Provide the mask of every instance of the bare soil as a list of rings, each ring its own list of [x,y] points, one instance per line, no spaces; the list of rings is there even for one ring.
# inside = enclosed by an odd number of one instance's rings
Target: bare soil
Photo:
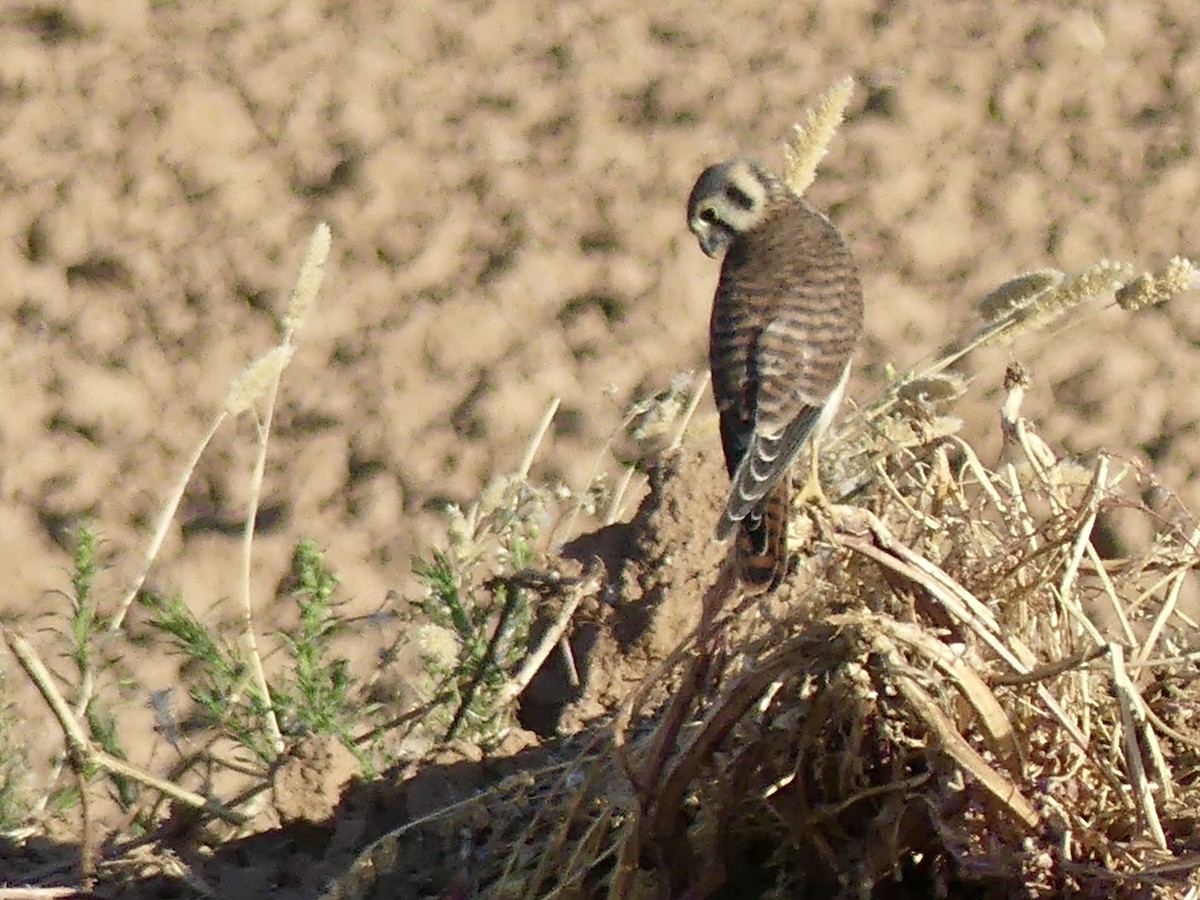
[[[107,565],[97,588],[114,602],[136,570],[164,498],[239,369],[270,346],[309,232],[322,219],[334,232],[328,279],[284,383],[271,446],[253,581],[264,631],[289,621],[276,589],[297,538],[314,537],[342,577],[346,614],[363,616],[416,593],[410,559],[445,537],[444,504],[469,501],[491,476],[514,469],[551,396],[563,405],[534,463],[533,479],[583,488],[626,406],[703,363],[715,265],[698,251],[682,220],[686,192],[705,163],[743,152],[776,164],[787,127],[833,80],[852,73],[859,90],[809,195],[842,229],[863,270],[868,328],[848,397],[872,397],[890,364],[903,372],[976,325],[973,301],[1013,274],[1050,265],[1072,273],[1106,256],[1152,270],[1176,254],[1199,257],[1200,20],[1190,0],[1077,4],[776,3],[482,2],[113,3],[0,3],[0,391],[0,491],[0,616],[21,621],[41,648],[55,646],[42,627],[65,608],[71,529],[86,522],[98,528]],[[1000,452],[996,413],[1005,361],[1019,358],[1035,377],[1025,409],[1051,444],[1086,457],[1103,446],[1142,461],[1192,508],[1200,508],[1198,414],[1192,388],[1200,379],[1200,309],[1193,296],[1137,318],[1110,307],[973,359],[964,433],[983,454]],[[601,617],[590,659],[611,659],[568,704],[554,678],[535,683],[528,702],[564,733],[603,713],[690,628],[688,597],[716,570],[708,535],[725,484],[714,441],[684,459],[691,473],[654,539],[628,524],[575,540],[567,556],[605,558],[625,616]],[[361,781],[336,801],[347,773],[316,747],[274,800],[281,827],[224,847],[201,867],[218,896],[310,896],[371,838],[428,805],[484,783],[504,764],[464,752],[422,774],[423,792]],[[152,574],[152,584],[219,618],[232,618],[238,543],[253,451],[252,421],[217,433]],[[146,698],[177,683],[179,662],[128,642],[122,649],[121,734],[145,739],[124,749],[143,766],[163,752]],[[0,672],[42,775],[62,739],[12,659],[0,654]],[[67,831],[21,844],[0,839],[0,882],[17,883],[78,849]],[[180,883],[158,864],[122,896],[179,896]],[[390,635],[352,647],[356,667],[369,671]],[[1114,555],[1145,536],[1106,524]]]

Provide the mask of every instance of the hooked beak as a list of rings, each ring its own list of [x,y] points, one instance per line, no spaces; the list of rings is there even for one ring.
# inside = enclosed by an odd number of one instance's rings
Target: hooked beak
[[[711,258],[716,258],[724,249],[727,242],[725,236],[717,229],[710,229],[703,232],[698,235],[698,241],[701,248],[704,253]]]

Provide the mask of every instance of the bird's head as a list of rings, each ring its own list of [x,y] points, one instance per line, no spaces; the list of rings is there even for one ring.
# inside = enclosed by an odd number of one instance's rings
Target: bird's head
[[[766,215],[770,201],[780,187],[778,180],[762,166],[748,159],[734,159],[710,166],[702,171],[688,199],[688,222],[690,230],[695,234],[702,250],[709,256],[715,258],[722,254],[736,237],[756,227]]]

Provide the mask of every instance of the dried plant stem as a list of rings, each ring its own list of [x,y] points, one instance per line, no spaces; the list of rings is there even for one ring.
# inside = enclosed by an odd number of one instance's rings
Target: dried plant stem
[[[599,586],[598,570],[593,569],[570,588],[567,600],[555,621],[544,635],[537,648],[526,660],[519,671],[513,677],[498,693],[496,705],[502,708],[514,701],[524,690],[558,643],[562,640],[574,614],[583,598],[596,590]]]
[[[105,632],[104,639],[109,639],[121,630],[129,609],[141,590],[165,539],[191,477],[200,458],[226,417],[223,410],[217,413],[206,432],[194,448],[159,515],[152,537],[143,557],[142,564],[129,589],[121,601]],[[74,715],[78,720],[84,717],[95,691],[95,679],[93,669],[89,666],[84,674],[75,706]]]
[[[604,518],[604,525],[610,525],[616,522],[619,517],[622,505],[622,501],[636,471],[635,467],[631,465],[625,468],[622,478],[614,491]]]
[[[175,482],[165,504],[160,512],[154,531],[137,575],[118,607],[107,628],[109,635],[119,631],[131,606],[143,586],[164,541],[192,475],[202,455],[226,417],[225,411],[221,410],[214,417],[205,433],[196,445]]]
[[[1188,565],[1182,567],[1172,575],[1166,598],[1145,640],[1134,653],[1131,663],[1140,663],[1147,659],[1157,643],[1168,620],[1177,608],[1179,596],[1185,579],[1192,566]],[[1189,546],[1195,546],[1200,537],[1200,524],[1192,530],[1187,542]],[[1131,645],[1137,645],[1131,634],[1127,629],[1127,639]],[[1128,630],[1128,623],[1124,624]]]
[[[294,336],[304,324],[319,291],[330,247],[330,231],[326,223],[320,223],[313,233],[284,317],[284,334],[278,348],[280,352],[278,364],[270,370],[270,380],[265,392],[262,417],[258,425],[257,451],[252,474],[241,548],[242,639],[247,649],[253,679],[266,709],[266,725],[270,742],[276,754],[283,752],[284,744],[254,629],[251,584],[253,540],[262,491],[270,433],[282,374],[294,348]]]
[[[34,649],[18,631],[4,626],[3,633],[6,644],[37,688],[62,729],[72,755],[80,764],[93,765],[111,774],[129,778],[194,808],[210,812],[233,824],[243,824],[246,818],[216,802],[157,777],[92,745],[72,711],[54,683],[53,678]]]
[[[271,745],[276,753],[283,752],[284,744],[262,661],[254,628],[251,581],[253,539],[264,477],[268,441],[279,381],[276,377],[269,388],[263,421],[258,424],[258,448],[251,478],[251,487],[241,545],[242,638],[247,650],[253,679],[266,709],[266,725]]]
[[[836,539],[845,546],[870,558],[922,586],[956,619],[971,630],[1017,673],[1028,674],[1035,666],[1035,657],[1023,643],[1010,636],[1011,648],[1002,641],[1000,630],[989,610],[937,566],[895,539],[881,521],[868,510],[848,510],[848,518],[857,515],[864,521],[878,546],[855,536],[839,534]],[[1038,684],[1037,693],[1051,715],[1085,753],[1090,743],[1077,723],[1068,716],[1062,706],[1043,684]],[[1123,797],[1120,780],[1110,768],[1095,761],[1099,770],[1117,793]]]
[[[1134,798],[1156,845],[1161,850],[1167,850],[1167,843],[1147,779],[1142,759],[1142,752],[1137,739],[1138,731],[1136,723],[1141,717],[1137,715],[1137,696],[1124,665],[1124,647],[1115,643],[1110,645],[1114,684],[1121,712],[1124,752],[1124,757]]]
[[[561,402],[561,398],[555,396],[549,403],[528,445],[524,456],[515,476],[522,481],[527,479],[538,450],[553,421]]]
[[[1097,647],[1103,645],[1105,641],[1093,623],[1084,613],[1079,603],[1073,595],[1072,590],[1079,566],[1090,541],[1090,536],[1097,517],[1100,500],[1106,485],[1108,458],[1101,454],[1097,462],[1096,469],[1085,507],[1087,512],[1078,530],[1058,588],[1059,602],[1070,611],[1077,623]]]

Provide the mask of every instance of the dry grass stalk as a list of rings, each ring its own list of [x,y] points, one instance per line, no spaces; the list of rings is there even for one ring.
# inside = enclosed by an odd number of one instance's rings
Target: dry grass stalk
[[[497,705],[506,706],[515,701],[529,684],[556,645],[560,644],[576,610],[584,597],[592,594],[600,588],[600,582],[597,570],[593,570],[566,588],[567,598],[555,620],[543,636],[537,648],[532,651],[520,669],[498,694]]]
[[[561,403],[561,398],[555,396],[548,404],[530,440],[525,453],[515,475],[519,480],[527,480],[537,453],[552,423]]]
[[[268,352],[233,379],[221,409],[217,411],[205,432],[192,450],[157,517],[154,528],[136,574],[109,621],[104,636],[107,642],[121,633],[129,611],[144,586],[169,531],[192,475],[202,455],[227,417],[249,409],[270,385],[272,408],[279,378],[292,356],[291,334],[302,324],[315,299],[329,250],[330,234],[328,226],[321,222],[314,231],[296,287],[292,293],[285,319],[285,338],[281,345]],[[88,668],[80,686],[74,709],[75,719],[82,720],[93,698],[96,687],[94,671]],[[255,644],[252,655],[260,677],[258,687],[267,697],[265,677]],[[278,737],[278,726],[272,710],[269,715],[269,726]],[[276,739],[275,745],[282,750],[282,739]]]
[[[815,179],[817,168],[828,151],[828,146],[837,129],[841,124],[855,84],[854,78],[847,76],[830,87],[805,114],[803,122],[792,125],[792,134],[784,147],[785,168],[784,176],[787,186],[798,196],[802,196]]]
[[[326,223],[319,223],[312,236],[283,319],[283,336],[280,345],[245,372],[246,395],[263,396],[262,414],[258,424],[257,451],[252,471],[241,545],[241,570],[242,636],[256,689],[266,705],[266,726],[270,742],[276,753],[284,751],[284,743],[262,661],[253,619],[253,600],[251,586],[254,535],[265,473],[268,444],[282,373],[294,351],[294,335],[303,324],[314,303],[322,281],[330,246],[330,231]]]

